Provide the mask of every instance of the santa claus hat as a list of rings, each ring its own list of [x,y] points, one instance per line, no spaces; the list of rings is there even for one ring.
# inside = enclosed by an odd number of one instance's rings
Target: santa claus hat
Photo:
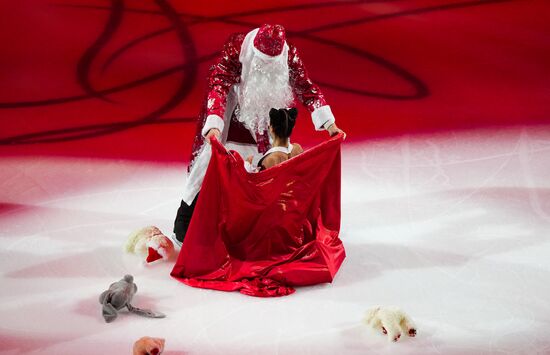
[[[173,243],[165,236],[162,234],[158,235],[155,235],[148,240],[146,244],[147,248],[147,253],[146,262],[150,263],[160,259],[167,260],[170,258],[174,251]]]
[[[263,24],[259,29],[254,39],[254,47],[264,54],[273,57],[280,55],[283,51],[284,46],[286,38],[285,30],[283,26],[275,24],[276,25],[268,24]]]

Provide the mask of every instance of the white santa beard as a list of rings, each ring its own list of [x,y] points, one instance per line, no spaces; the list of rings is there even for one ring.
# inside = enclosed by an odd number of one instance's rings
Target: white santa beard
[[[293,100],[293,96],[291,88],[289,84],[289,77],[288,66],[278,61],[269,62],[262,59],[257,56],[254,56],[250,65],[250,70],[240,90],[238,119],[250,130],[254,132],[262,132],[267,129],[269,121],[269,110],[272,108],[285,108],[289,106]]]

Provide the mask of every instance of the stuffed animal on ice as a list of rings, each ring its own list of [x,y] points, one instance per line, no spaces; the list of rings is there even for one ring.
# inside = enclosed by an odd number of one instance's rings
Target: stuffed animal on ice
[[[376,306],[367,311],[364,319],[366,323],[376,330],[380,331],[388,336],[388,340],[395,342],[399,340],[402,334],[406,334],[410,337],[416,337],[416,327],[408,315],[398,307],[392,306]]]
[[[165,260],[169,260],[174,254],[174,246],[171,240],[167,237],[155,226],[148,226],[135,231],[129,235],[125,248],[126,252],[140,255],[146,258],[146,262],[149,263],[160,259]]]
[[[164,349],[165,339],[159,338],[155,338],[144,336],[134,343],[133,350],[133,355],[158,355],[162,353]]]
[[[102,314],[106,322],[109,323],[115,320],[118,315],[118,311],[126,307],[131,312],[145,317],[156,318],[163,318],[166,316],[161,313],[135,307],[130,304],[134,295],[137,291],[137,286],[133,281],[133,275],[125,275],[124,278],[110,285],[108,290],[104,291],[99,298],[99,303],[102,304]]]

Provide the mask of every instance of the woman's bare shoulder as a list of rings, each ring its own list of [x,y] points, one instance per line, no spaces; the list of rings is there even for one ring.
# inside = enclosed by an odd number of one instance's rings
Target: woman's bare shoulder
[[[262,162],[262,166],[266,169],[267,169],[279,164],[284,161],[287,160],[285,153],[275,152],[266,156],[264,160]]]
[[[304,151],[301,145],[297,143],[292,143],[293,148],[290,154],[292,157],[297,155],[303,152]]]

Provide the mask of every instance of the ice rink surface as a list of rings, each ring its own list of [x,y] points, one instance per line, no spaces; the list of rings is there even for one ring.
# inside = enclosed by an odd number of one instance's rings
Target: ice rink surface
[[[348,255],[332,284],[298,288],[295,294],[281,298],[264,299],[188,287],[170,278],[171,262],[145,266],[137,256],[123,254],[122,247],[128,234],[134,229],[152,224],[169,234],[183,184],[185,165],[101,159],[46,158],[22,157],[3,160],[0,175],[2,183],[1,229],[0,354],[64,354],[129,353],[133,342],[143,335],[165,337],[167,354],[549,354],[550,290],[550,126],[534,126],[397,137],[344,145],[342,171],[342,238]],[[127,273],[134,274],[138,288],[133,304],[167,313],[167,319],[146,319],[123,312],[111,325],[103,322],[98,294]],[[361,323],[364,312],[373,305],[398,305],[416,321],[419,335],[393,344]]]

